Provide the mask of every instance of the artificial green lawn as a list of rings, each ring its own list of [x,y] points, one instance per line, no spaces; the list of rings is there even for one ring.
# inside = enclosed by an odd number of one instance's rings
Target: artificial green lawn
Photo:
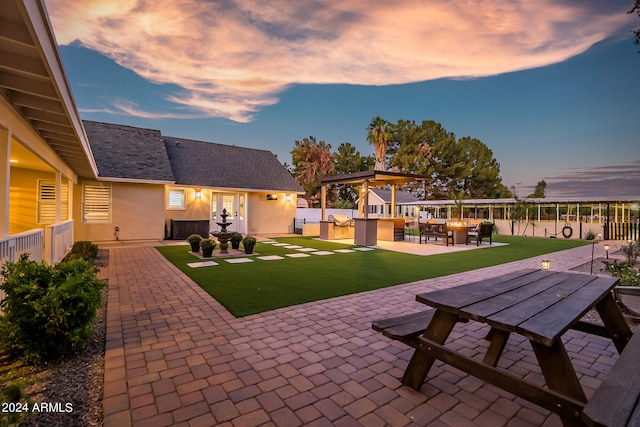
[[[588,244],[584,241],[503,236],[494,236],[494,242],[502,242],[508,245],[429,256],[421,256],[376,249],[371,251],[335,254],[322,256],[314,255],[303,258],[292,258],[270,261],[256,260],[250,263],[230,264],[221,259],[215,259],[217,266],[198,268],[191,268],[185,264],[202,260],[189,253],[189,246],[157,246],[157,250],[236,316],[244,316],[283,307],[425,279],[437,277],[509,262]],[[288,237],[275,239],[281,242],[324,250],[351,248],[355,246],[317,240],[307,237]],[[258,242],[254,250],[261,255],[283,255],[298,251]]]

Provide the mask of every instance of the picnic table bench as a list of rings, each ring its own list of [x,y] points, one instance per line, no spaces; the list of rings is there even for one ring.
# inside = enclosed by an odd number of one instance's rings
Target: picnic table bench
[[[592,427],[640,427],[640,365],[638,359],[640,355],[640,334],[636,333],[627,344],[624,350],[604,381],[587,404],[582,415],[585,422]]]
[[[587,399],[561,338],[564,333],[572,328],[610,338],[621,354],[633,334],[613,299],[611,289],[619,282],[616,278],[593,276],[576,273],[535,270],[523,270],[460,286],[417,295],[417,300],[433,307],[435,310],[373,322],[372,327],[387,336],[412,346],[415,350],[402,378],[403,383],[417,390],[421,387],[433,363],[437,359],[558,414],[566,426],[585,425],[582,415]],[[545,381],[546,387],[525,379],[497,366],[511,333],[517,333],[529,339]],[[487,339],[491,341],[481,361],[445,346],[446,341],[454,326],[461,319],[483,322],[491,327]],[[592,307],[596,307],[604,323],[603,327],[587,324],[580,320]],[[637,338],[631,345],[629,354],[637,354]],[[619,358],[624,362],[629,356]]]

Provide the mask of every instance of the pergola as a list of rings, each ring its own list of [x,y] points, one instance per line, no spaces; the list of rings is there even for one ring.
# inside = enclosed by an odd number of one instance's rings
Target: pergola
[[[375,245],[377,241],[378,229],[378,218],[373,219],[369,219],[368,214],[368,199],[369,187],[373,187],[387,185],[391,186],[392,199],[391,203],[392,207],[392,219],[394,219],[396,210],[396,189],[399,184],[427,179],[424,176],[415,174],[373,170],[347,174],[327,176],[320,179],[321,187],[321,224],[327,222],[326,213],[326,190],[328,185],[333,184],[348,184],[362,187],[361,196],[358,210],[360,217],[355,220],[355,226],[354,243],[360,245]],[[320,238],[323,238],[322,234],[322,225]]]

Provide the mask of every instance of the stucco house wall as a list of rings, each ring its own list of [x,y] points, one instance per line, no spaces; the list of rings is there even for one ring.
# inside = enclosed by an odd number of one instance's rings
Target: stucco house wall
[[[296,194],[267,192],[263,193],[249,193],[248,198],[248,223],[249,227],[248,232],[252,234],[279,233],[293,233],[293,227],[296,214],[296,205],[297,203]],[[278,194],[278,200],[267,200],[267,194]],[[291,200],[287,200],[288,195]]]
[[[75,235],[76,240],[89,240],[95,242],[102,242],[120,240],[163,240],[165,231],[164,226],[164,185],[158,184],[146,184],[111,182],[111,195],[112,199],[111,212],[111,221],[107,223],[89,224],[83,222],[83,199],[82,195],[83,181],[74,189],[74,199]],[[116,234],[115,226],[120,229]]]
[[[10,198],[9,225],[9,233],[13,234],[36,228],[42,228],[45,226],[37,223],[38,179],[54,179],[55,174],[19,168],[11,168],[10,181]]]

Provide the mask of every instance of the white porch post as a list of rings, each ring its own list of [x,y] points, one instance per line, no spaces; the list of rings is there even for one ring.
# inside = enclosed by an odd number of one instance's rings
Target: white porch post
[[[62,221],[62,177],[60,171],[56,171],[55,174],[55,223],[57,224]]]
[[[0,238],[8,236],[9,224],[9,210],[10,176],[10,159],[11,143],[10,145],[11,135],[7,129],[0,127],[0,180],[5,182],[5,185],[0,186]]]

